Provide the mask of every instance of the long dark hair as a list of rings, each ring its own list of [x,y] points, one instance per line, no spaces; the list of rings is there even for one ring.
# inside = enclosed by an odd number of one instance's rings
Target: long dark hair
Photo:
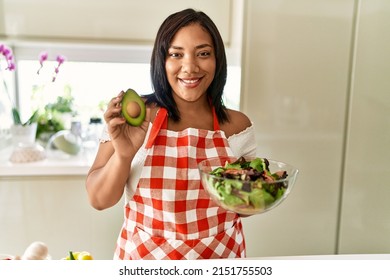
[[[214,23],[205,13],[191,9],[186,9],[173,14],[166,18],[160,27],[157,34],[152,53],[150,70],[153,89],[154,93],[146,96],[146,104],[155,103],[161,107],[165,107],[169,111],[169,116],[175,121],[180,121],[180,114],[172,95],[172,89],[168,81],[165,69],[165,63],[171,41],[179,29],[194,23],[200,24],[210,35],[213,41],[216,59],[216,70],[214,78],[207,91],[207,95],[215,109],[217,117],[220,123],[228,121],[227,111],[222,99],[223,91],[226,82],[227,74],[227,66],[225,50],[223,41],[218,29]]]

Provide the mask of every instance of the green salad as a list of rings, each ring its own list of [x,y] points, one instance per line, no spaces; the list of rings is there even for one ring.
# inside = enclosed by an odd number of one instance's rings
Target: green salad
[[[281,180],[288,177],[287,172],[282,170],[271,173],[269,166],[269,161],[265,158],[256,158],[247,162],[244,157],[242,157],[232,163],[226,162],[224,166],[216,168],[210,172],[211,177],[208,182],[210,187],[212,187],[211,191],[219,200],[223,205],[232,210],[258,210],[265,209],[283,196],[287,188],[288,180]]]

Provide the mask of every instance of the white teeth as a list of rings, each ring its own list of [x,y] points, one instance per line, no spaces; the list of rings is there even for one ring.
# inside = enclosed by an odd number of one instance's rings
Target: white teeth
[[[198,82],[199,80],[200,79],[192,80],[184,80],[182,79],[183,82],[188,84],[192,84]]]

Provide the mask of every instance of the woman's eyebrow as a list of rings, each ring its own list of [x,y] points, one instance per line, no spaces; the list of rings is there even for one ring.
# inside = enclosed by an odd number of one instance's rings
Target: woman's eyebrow
[[[196,46],[196,50],[197,49],[208,47],[213,48],[213,46],[207,43],[206,43],[204,44],[203,44]]]
[[[207,47],[213,48],[213,46],[207,43],[203,44],[202,44],[195,47],[195,49],[199,49]],[[183,47],[171,45],[169,48],[180,50],[181,50],[185,49]]]

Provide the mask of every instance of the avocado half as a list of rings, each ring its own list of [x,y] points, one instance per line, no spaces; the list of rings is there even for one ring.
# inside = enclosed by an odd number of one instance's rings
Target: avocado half
[[[133,126],[140,126],[143,122],[145,120],[146,112],[146,107],[144,102],[138,94],[132,89],[128,89],[125,93],[122,99],[122,114],[124,118],[125,118],[127,123]]]

